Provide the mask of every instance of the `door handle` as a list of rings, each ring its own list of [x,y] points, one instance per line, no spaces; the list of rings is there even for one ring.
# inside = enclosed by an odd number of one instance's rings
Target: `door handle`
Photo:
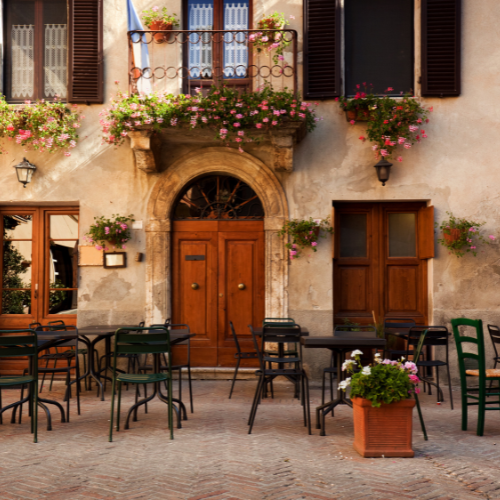
[[[240,290],[244,290],[246,287],[246,285],[242,283],[238,285],[238,287]]]
[[[191,287],[194,291],[195,290],[199,289],[199,285],[196,283],[192,283]]]

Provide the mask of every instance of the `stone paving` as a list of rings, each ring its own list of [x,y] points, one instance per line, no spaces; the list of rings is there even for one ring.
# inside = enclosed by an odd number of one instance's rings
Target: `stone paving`
[[[78,417],[73,399],[70,423],[53,422],[53,431],[47,432],[45,416],[40,412],[39,443],[35,445],[29,432],[29,419],[24,414],[22,424],[10,424],[10,413],[0,427],[0,500],[36,499],[93,500],[138,499],[213,500],[378,499],[462,500],[480,498],[500,499],[500,412],[487,412],[484,437],[475,436],[475,411],[471,410],[469,431],[460,431],[459,391],[455,391],[455,410],[451,410],[448,403],[436,404],[435,396],[422,395],[423,410],[430,440],[424,442],[416,416],[414,422],[415,459],[363,459],[352,450],[353,432],[351,408],[340,407],[333,418],[327,416],[327,436],[321,437],[315,428],[309,437],[302,421],[301,406],[291,396],[291,386],[286,382],[275,384],[275,400],[267,399],[260,405],[252,435],[248,435],[247,418],[257,381],[238,381],[232,399],[228,400],[230,381],[202,381],[193,382],[195,410],[175,433],[175,441],[169,441],[166,420],[166,406],[158,400],[150,404],[149,413],[140,412],[138,421],[128,430],[115,433],[113,443],[108,442],[110,399],[109,387],[104,402],[95,397],[95,391],[82,393],[82,414]],[[18,398],[19,390],[3,390],[4,405]],[[320,402],[320,389],[312,383],[311,397],[312,407]],[[124,393],[122,410],[132,404],[132,390]],[[49,396],[61,400],[63,385],[59,384]]]

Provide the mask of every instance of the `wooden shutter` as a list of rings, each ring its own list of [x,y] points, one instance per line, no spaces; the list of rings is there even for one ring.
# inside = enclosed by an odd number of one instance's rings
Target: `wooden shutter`
[[[304,0],[304,49],[303,53],[304,81],[304,97],[310,99],[325,99],[339,96],[341,92],[340,67],[340,15],[339,0]]]
[[[331,225],[333,229],[332,240],[332,257],[334,260],[337,256],[336,246],[336,242],[338,239],[335,234],[336,230],[336,213],[335,206],[332,206],[331,221]]]
[[[69,69],[69,102],[78,103],[103,103],[104,96],[103,71],[103,0],[70,0]]]
[[[435,257],[435,235],[434,226],[435,228],[434,219],[434,206],[427,206],[419,209],[418,216],[418,255],[420,259],[427,259]]]
[[[460,79],[461,35],[461,0],[422,0],[422,95],[441,97],[460,95],[461,90]]]

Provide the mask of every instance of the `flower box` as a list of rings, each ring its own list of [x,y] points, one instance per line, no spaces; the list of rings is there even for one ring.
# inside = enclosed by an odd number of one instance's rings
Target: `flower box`
[[[171,31],[173,28],[173,24],[172,22],[166,23],[160,20],[156,21],[152,21],[148,27],[150,30],[154,31],[158,30],[159,31]],[[165,35],[161,33],[155,33],[153,36],[156,43],[160,43],[166,40],[166,35]]]
[[[448,229],[449,233],[449,234],[443,231],[443,236],[446,241],[450,243],[452,243],[460,240],[463,234],[467,232],[465,229],[453,228]]]
[[[351,120],[358,121],[368,121],[369,119],[368,111],[359,109],[357,110],[346,110],[346,120],[349,122],[353,121]]]
[[[351,398],[353,405],[354,433],[354,448],[362,457],[414,457],[414,452],[412,448],[412,415],[415,399],[406,399],[388,404],[383,404],[378,408],[373,407],[371,401],[358,397]]]

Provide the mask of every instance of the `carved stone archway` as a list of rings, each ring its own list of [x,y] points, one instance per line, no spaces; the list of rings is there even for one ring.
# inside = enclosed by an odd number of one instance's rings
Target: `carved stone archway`
[[[162,174],[153,190],[148,203],[148,212],[149,220],[146,226],[146,287],[147,321],[151,324],[162,322],[171,316],[171,216],[175,202],[185,185],[201,175],[212,174],[225,174],[238,178],[249,185],[259,197],[264,208],[265,250],[265,317],[288,317],[288,261],[283,239],[277,235],[288,215],[288,207],[284,191],[274,172],[258,159],[248,154],[225,148],[213,147],[191,153],[177,161]]]

